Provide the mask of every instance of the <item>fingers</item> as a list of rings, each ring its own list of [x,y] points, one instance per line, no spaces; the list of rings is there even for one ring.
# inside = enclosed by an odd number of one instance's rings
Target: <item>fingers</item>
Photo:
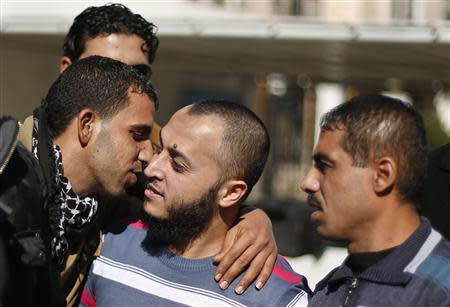
[[[274,251],[276,252],[272,252],[266,260],[262,269],[258,277],[255,285],[258,290],[260,290],[265,284],[270,277],[272,273],[277,257],[277,250]]]
[[[277,256],[277,252],[267,246],[261,250],[256,246],[251,246],[232,264],[219,281],[219,285],[222,289],[226,289],[237,276],[247,267],[244,275],[239,281],[234,291],[238,294],[242,294],[256,279],[256,288],[261,289],[270,277]]]
[[[260,259],[262,257],[267,258],[266,254],[261,256],[257,262],[256,260],[255,264],[250,272],[247,271],[251,268],[249,266],[257,256],[260,249],[251,246],[235,260],[225,273],[219,282],[219,286],[223,289],[229,286],[236,277],[248,267],[246,274],[248,273],[247,278],[242,283],[242,278],[234,290],[239,294],[243,293],[248,286],[256,277],[259,273],[263,265],[264,261]],[[255,273],[255,269],[257,272]]]
[[[239,228],[236,230],[232,229],[227,233],[224,244],[220,253],[214,259],[218,266],[215,273],[215,280],[222,284],[225,280],[228,284],[222,288],[224,289],[228,287],[229,283],[236,277],[236,274],[227,274],[228,278],[233,275],[235,276],[231,279],[224,280],[223,277],[233,264],[246,251],[251,244],[254,239],[252,234],[248,234],[243,237],[240,234]],[[238,273],[238,274],[245,269],[245,264]],[[241,264],[243,260],[239,260]]]
[[[228,252],[223,258],[219,266],[223,265],[227,267],[226,270],[218,267],[217,272],[220,272],[215,280],[219,281],[219,285],[222,289],[226,289],[232,282],[235,278],[245,270],[245,274],[239,282],[235,289],[236,293],[240,294],[244,292],[248,287],[261,273],[265,266],[267,259],[271,256],[276,258],[276,248],[271,244],[267,244],[267,241],[247,241],[241,238]],[[272,268],[266,268],[261,276],[263,285],[266,282],[270,275]],[[242,252],[242,248],[247,246],[249,247]],[[272,261],[268,261],[268,265],[272,263]],[[251,246],[250,243],[254,243]]]
[[[218,265],[215,274],[215,280],[219,282],[219,286],[223,289],[227,288],[237,276],[246,270],[244,275],[239,281],[235,289],[236,293],[241,294],[257,279],[256,285],[258,289],[262,288],[270,276],[277,256],[277,248],[272,229],[270,220],[264,212],[258,209],[245,214],[245,218],[242,220],[227,233],[224,244],[220,253],[215,257],[215,261]]]
[[[268,249],[263,249],[265,250],[261,251],[254,257],[244,275],[240,280],[238,284],[235,289],[236,294],[241,294],[256,280],[255,286],[258,290],[262,288],[267,281],[271,274],[273,267],[274,261],[276,258],[276,253],[274,258]]]

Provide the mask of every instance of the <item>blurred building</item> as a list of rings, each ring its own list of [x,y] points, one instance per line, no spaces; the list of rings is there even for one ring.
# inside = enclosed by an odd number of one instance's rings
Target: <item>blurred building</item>
[[[271,134],[273,146],[266,172],[249,200],[262,205],[273,213],[275,230],[279,234],[281,250],[290,255],[309,252],[289,240],[294,237],[303,242],[310,239],[310,232],[306,232],[309,210],[298,209],[303,196],[298,190],[298,182],[310,165],[311,154],[317,132],[318,117],[333,106],[356,94],[381,92],[408,100],[419,108],[425,116],[431,144],[434,147],[450,141],[450,102],[449,98],[450,66],[450,0],[348,0],[344,1],[322,0],[275,0],[271,1],[233,0],[186,0],[172,1],[122,2],[133,10],[159,26],[160,47],[154,66],[154,82],[161,97],[161,108],[157,117],[163,125],[174,111],[193,100],[210,97],[236,100],[249,106],[265,121]],[[73,2],[9,1],[0,3],[0,114],[11,114],[19,118],[25,117],[39,102],[58,73],[57,64],[61,53],[63,38],[75,16],[90,5],[102,5],[98,2]],[[293,218],[290,236],[283,236],[285,222],[288,217]]]

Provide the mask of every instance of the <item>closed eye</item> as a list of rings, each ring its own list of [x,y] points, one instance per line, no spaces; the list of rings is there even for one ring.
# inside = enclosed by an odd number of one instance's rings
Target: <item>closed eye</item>
[[[172,159],[171,162],[172,168],[175,172],[180,173],[182,173],[186,171],[186,169],[183,165],[179,163],[174,159]]]
[[[325,164],[326,163],[319,162],[315,162],[314,164],[317,169],[321,172],[323,173],[329,168],[331,167]]]
[[[132,138],[137,142],[139,142],[149,140],[151,131],[151,126],[143,125],[133,125],[135,126],[131,126],[129,131],[130,131]]]
[[[132,135],[133,139],[138,142],[148,140],[148,135],[146,135],[142,133],[137,132],[133,132]]]
[[[332,163],[324,156],[319,154],[313,156],[314,164],[314,165],[319,171],[323,173],[328,169],[332,167]]]

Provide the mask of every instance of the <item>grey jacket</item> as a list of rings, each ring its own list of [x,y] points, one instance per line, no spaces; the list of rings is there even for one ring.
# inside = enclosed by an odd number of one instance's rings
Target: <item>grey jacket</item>
[[[331,306],[430,306],[450,306],[450,243],[431,227],[430,223],[426,218],[422,218],[421,226],[413,234],[410,238],[384,258],[358,275],[355,276],[347,264],[347,258],[342,265],[331,272],[318,284],[308,306],[318,306],[322,307]]]

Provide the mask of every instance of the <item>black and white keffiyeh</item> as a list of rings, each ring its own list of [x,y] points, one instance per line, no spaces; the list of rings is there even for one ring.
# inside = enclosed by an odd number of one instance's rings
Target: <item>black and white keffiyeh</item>
[[[60,211],[58,215],[58,221],[51,233],[52,237],[51,241],[52,255],[58,259],[65,259],[69,248],[69,245],[65,234],[68,227],[78,230],[90,224],[93,220],[96,214],[98,207],[98,203],[94,196],[89,196],[81,198],[73,191],[71,183],[64,175],[61,152],[59,146],[52,144],[53,149],[55,168],[55,180],[56,186],[60,189],[59,200]],[[39,121],[35,117],[34,122],[32,142],[32,152],[39,160],[38,153],[38,129]]]

